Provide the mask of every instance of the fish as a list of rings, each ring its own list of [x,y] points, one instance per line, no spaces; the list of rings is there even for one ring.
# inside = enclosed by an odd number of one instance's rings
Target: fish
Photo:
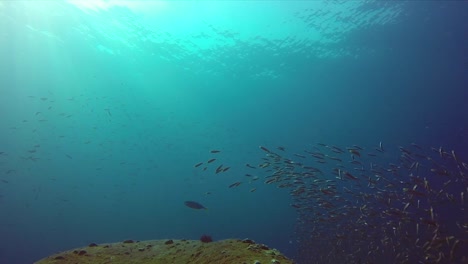
[[[242,183],[240,182],[236,182],[230,185],[229,184],[229,188],[237,187]]]
[[[278,181],[278,179],[276,178],[272,178],[267,180],[266,179],[265,183],[268,184]]]
[[[359,179],[348,172],[344,172],[344,176],[345,176],[353,180],[357,180]]]
[[[351,154],[356,156],[361,157],[361,156],[358,150],[354,149],[348,149],[348,150]]]
[[[246,166],[253,169],[256,169],[256,167],[251,165],[247,163]]]
[[[301,158],[306,158],[306,156],[299,154],[296,153],[293,155]]]
[[[215,172],[216,174],[223,171],[223,165],[222,164],[217,167]]]
[[[194,167],[198,167],[202,165],[204,163],[202,162],[195,164]]]
[[[213,159],[208,160],[207,163],[211,163],[215,161],[216,159],[213,158]]]
[[[211,150],[210,153],[218,153],[221,151],[219,150]]]
[[[340,148],[336,146],[331,146],[331,150],[336,153],[343,153],[344,151]]]
[[[411,147],[412,146],[420,150],[422,150],[422,148],[418,145],[415,143],[411,143]]]
[[[339,158],[330,156],[327,156],[328,158],[336,161],[342,162],[343,161]]]
[[[187,207],[198,210],[202,209],[207,210],[207,208],[201,204],[197,202],[193,201],[185,201],[184,203]]]
[[[259,146],[260,149],[268,153],[271,153],[271,151],[264,147],[263,146]]]
[[[376,148],[376,150],[380,152],[384,152],[384,150],[382,142],[379,142],[379,148]]]
[[[451,151],[452,156],[456,163],[460,163],[458,161],[457,155],[456,157],[454,150]]]
[[[403,211],[407,211],[405,210],[409,207],[410,203],[409,202],[407,203],[406,204],[403,209]]]

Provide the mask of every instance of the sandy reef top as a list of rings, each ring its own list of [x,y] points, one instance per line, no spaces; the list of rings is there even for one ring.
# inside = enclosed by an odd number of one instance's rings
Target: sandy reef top
[[[102,264],[106,263],[119,264],[150,264],[190,263],[199,264],[205,263],[248,264],[266,264],[281,263],[279,264],[293,263],[293,261],[289,260],[278,251],[262,244],[258,244],[249,239],[239,240],[232,239],[219,241],[208,243],[204,243],[198,240],[157,240],[139,241],[127,240],[122,242],[107,244],[97,244],[93,243],[85,247],[62,252],[52,255],[34,263],[37,264],[68,264],[85,263]]]

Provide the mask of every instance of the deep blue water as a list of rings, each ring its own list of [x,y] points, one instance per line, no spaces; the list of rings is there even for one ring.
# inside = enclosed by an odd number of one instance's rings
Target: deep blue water
[[[370,194],[364,208],[376,214],[361,214],[368,222],[391,228],[394,223],[383,213],[411,202],[411,211],[419,194],[410,195],[403,187],[413,188],[415,181],[407,174],[429,179],[432,191],[422,195],[422,210],[403,216],[402,225],[427,219],[431,206],[436,208],[436,221],[441,230],[440,237],[450,237],[447,248],[436,248],[443,253],[442,263],[467,261],[468,220],[466,213],[468,168],[463,167],[468,161],[468,49],[468,4],[464,2],[322,2],[318,1],[278,2],[212,2],[10,1],[0,3],[0,245],[0,263],[30,263],[53,253],[89,244],[119,241],[176,238],[196,239],[207,233],[216,240],[247,237],[276,248],[300,263],[338,263],[395,262],[403,260],[388,248],[398,248],[408,242],[396,234],[384,247],[385,233],[370,238],[340,237],[342,230],[363,229],[363,223],[345,217],[337,222],[319,222],[317,212],[330,217],[334,210],[352,215],[344,205],[355,200],[343,187]],[[386,188],[380,195],[361,178],[359,186],[350,178],[336,183],[332,210],[316,201],[332,199],[320,186],[309,185],[313,179],[337,179],[330,172],[337,166],[333,160],[320,165],[304,150],[342,157],[345,171],[355,156],[346,147],[359,146],[363,165],[388,167],[390,163],[401,166],[403,186]],[[294,172],[303,173],[305,166],[319,167],[325,172],[303,180],[310,195],[302,201],[307,211],[293,207],[298,196],[290,192],[302,186]],[[400,146],[410,150],[412,142],[421,147],[421,171],[406,169]],[[435,175],[428,159],[422,156],[430,156],[450,172],[450,179]],[[194,210],[183,205],[188,199],[202,203],[209,210]],[[281,183],[264,183],[277,170],[284,172]],[[380,244],[368,260],[352,246],[354,241],[365,253]],[[385,149],[374,161],[363,153],[375,153],[381,141]],[[304,163],[288,171],[284,158]],[[428,252],[418,251],[410,261],[423,261]],[[413,230],[407,235],[412,239],[431,240]],[[276,158],[279,163],[262,169],[258,165]],[[454,259],[449,259],[450,247],[458,240]],[[421,223],[421,232],[435,232],[430,225]],[[231,168],[224,173],[214,173],[219,164]],[[330,153],[330,145],[342,148],[346,153]],[[440,196],[436,194],[449,179],[453,180]],[[383,196],[393,197],[389,204],[377,202]],[[359,233],[377,234],[370,228]],[[268,148],[273,154],[260,150],[259,145]],[[455,223],[467,224],[463,232]],[[234,182],[242,182],[238,187],[228,188]],[[283,183],[291,183],[288,187],[277,188]],[[260,178],[254,181],[246,173]],[[441,146],[446,154],[436,152]],[[207,165],[210,158],[218,159]],[[249,169],[247,163],[258,168]]]

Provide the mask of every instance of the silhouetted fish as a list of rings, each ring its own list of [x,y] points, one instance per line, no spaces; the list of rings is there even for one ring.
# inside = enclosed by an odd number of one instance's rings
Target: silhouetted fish
[[[188,207],[194,209],[206,209],[204,210],[208,209],[201,204],[197,202],[193,201],[185,201],[184,204]]]

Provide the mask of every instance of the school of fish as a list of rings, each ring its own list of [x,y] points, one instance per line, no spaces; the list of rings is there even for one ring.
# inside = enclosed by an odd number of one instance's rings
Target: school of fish
[[[435,148],[424,148],[414,143],[406,147],[386,148],[380,143],[369,149],[359,146],[341,147],[319,143],[299,153],[289,153],[286,148],[281,146],[273,149],[262,146],[258,147],[264,155],[260,161],[245,163],[246,175],[251,181],[261,179],[266,184],[288,189],[292,201],[291,206],[297,211],[296,238],[299,246],[297,263],[468,263],[468,218],[466,197],[468,192],[468,163],[461,161],[453,150],[447,150],[441,147]],[[227,187],[232,188],[240,186],[243,181],[236,181]],[[222,172],[224,165],[219,165],[215,173]],[[208,160],[207,165],[214,161]],[[201,166],[203,162],[195,166]]]

